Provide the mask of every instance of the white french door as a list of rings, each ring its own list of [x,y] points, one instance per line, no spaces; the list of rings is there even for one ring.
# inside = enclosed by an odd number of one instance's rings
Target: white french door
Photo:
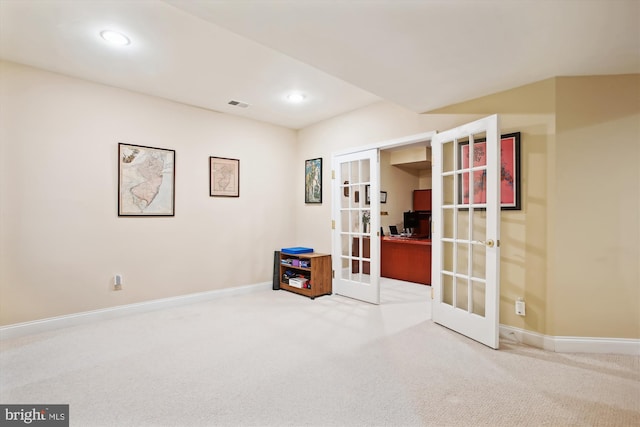
[[[500,254],[499,241],[500,219],[500,156],[498,115],[494,115],[435,135],[432,140],[432,208],[432,287],[434,294],[432,304],[433,321],[495,349],[499,347],[499,270]]]
[[[335,177],[332,187],[334,212],[333,255],[332,259],[334,274],[333,289],[334,293],[379,305],[380,299],[379,277],[380,273],[379,250],[380,245],[379,238],[379,173],[378,150],[372,149],[333,157],[333,166]]]

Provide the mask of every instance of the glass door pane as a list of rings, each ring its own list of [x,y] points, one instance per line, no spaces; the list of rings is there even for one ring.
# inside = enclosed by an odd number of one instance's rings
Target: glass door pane
[[[432,141],[433,193],[434,231],[432,245],[434,267],[432,284],[434,288],[433,319],[437,322],[494,348],[498,346],[499,251],[498,247],[499,225],[499,178],[498,121],[496,115],[435,135]]]
[[[334,241],[339,242],[339,249],[333,252],[339,256],[336,266],[334,285],[336,293],[379,304],[379,289],[378,285],[379,269],[379,245],[377,229],[373,225],[379,223],[378,210],[372,210],[372,206],[377,205],[379,198],[371,190],[379,188],[377,178],[378,174],[377,149],[333,158],[338,172],[335,180],[339,183],[334,206],[338,206],[338,212],[335,212],[337,237]]]

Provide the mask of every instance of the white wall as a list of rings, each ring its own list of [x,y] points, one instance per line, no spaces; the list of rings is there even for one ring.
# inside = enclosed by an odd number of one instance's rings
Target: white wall
[[[303,192],[292,193],[292,182],[300,177],[290,165],[296,163],[296,132],[285,128],[192,107],[2,61],[0,65],[0,321],[3,325],[147,300],[271,281],[273,250],[295,244],[296,200],[303,200]],[[117,143],[122,142],[176,150],[176,198],[175,217],[155,218],[117,217]],[[240,158],[240,198],[209,198],[208,175],[208,156]],[[123,274],[124,290],[112,291],[112,275]]]

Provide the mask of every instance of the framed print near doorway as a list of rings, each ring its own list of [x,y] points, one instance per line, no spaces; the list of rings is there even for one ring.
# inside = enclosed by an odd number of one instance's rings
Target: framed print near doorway
[[[316,159],[305,160],[305,204],[322,204],[322,158],[316,158]]]
[[[501,205],[501,210],[521,210],[520,149],[520,132],[502,135],[500,143],[501,157],[500,175],[501,181],[500,187]],[[484,174],[486,171],[481,170],[473,172],[473,189],[469,188],[469,173],[462,174],[461,187],[461,204],[467,204],[471,203],[478,204],[486,203],[486,186]],[[473,167],[486,165],[486,144],[484,140],[474,142]],[[469,143],[460,145],[460,163],[463,169],[469,168]],[[473,201],[470,200],[473,193]]]

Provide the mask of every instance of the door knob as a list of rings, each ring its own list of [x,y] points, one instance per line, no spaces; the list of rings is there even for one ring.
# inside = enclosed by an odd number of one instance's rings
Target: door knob
[[[484,241],[472,240],[471,243],[479,245],[484,245],[488,247],[500,246],[500,241],[495,241],[491,239],[490,239],[486,241]]]

